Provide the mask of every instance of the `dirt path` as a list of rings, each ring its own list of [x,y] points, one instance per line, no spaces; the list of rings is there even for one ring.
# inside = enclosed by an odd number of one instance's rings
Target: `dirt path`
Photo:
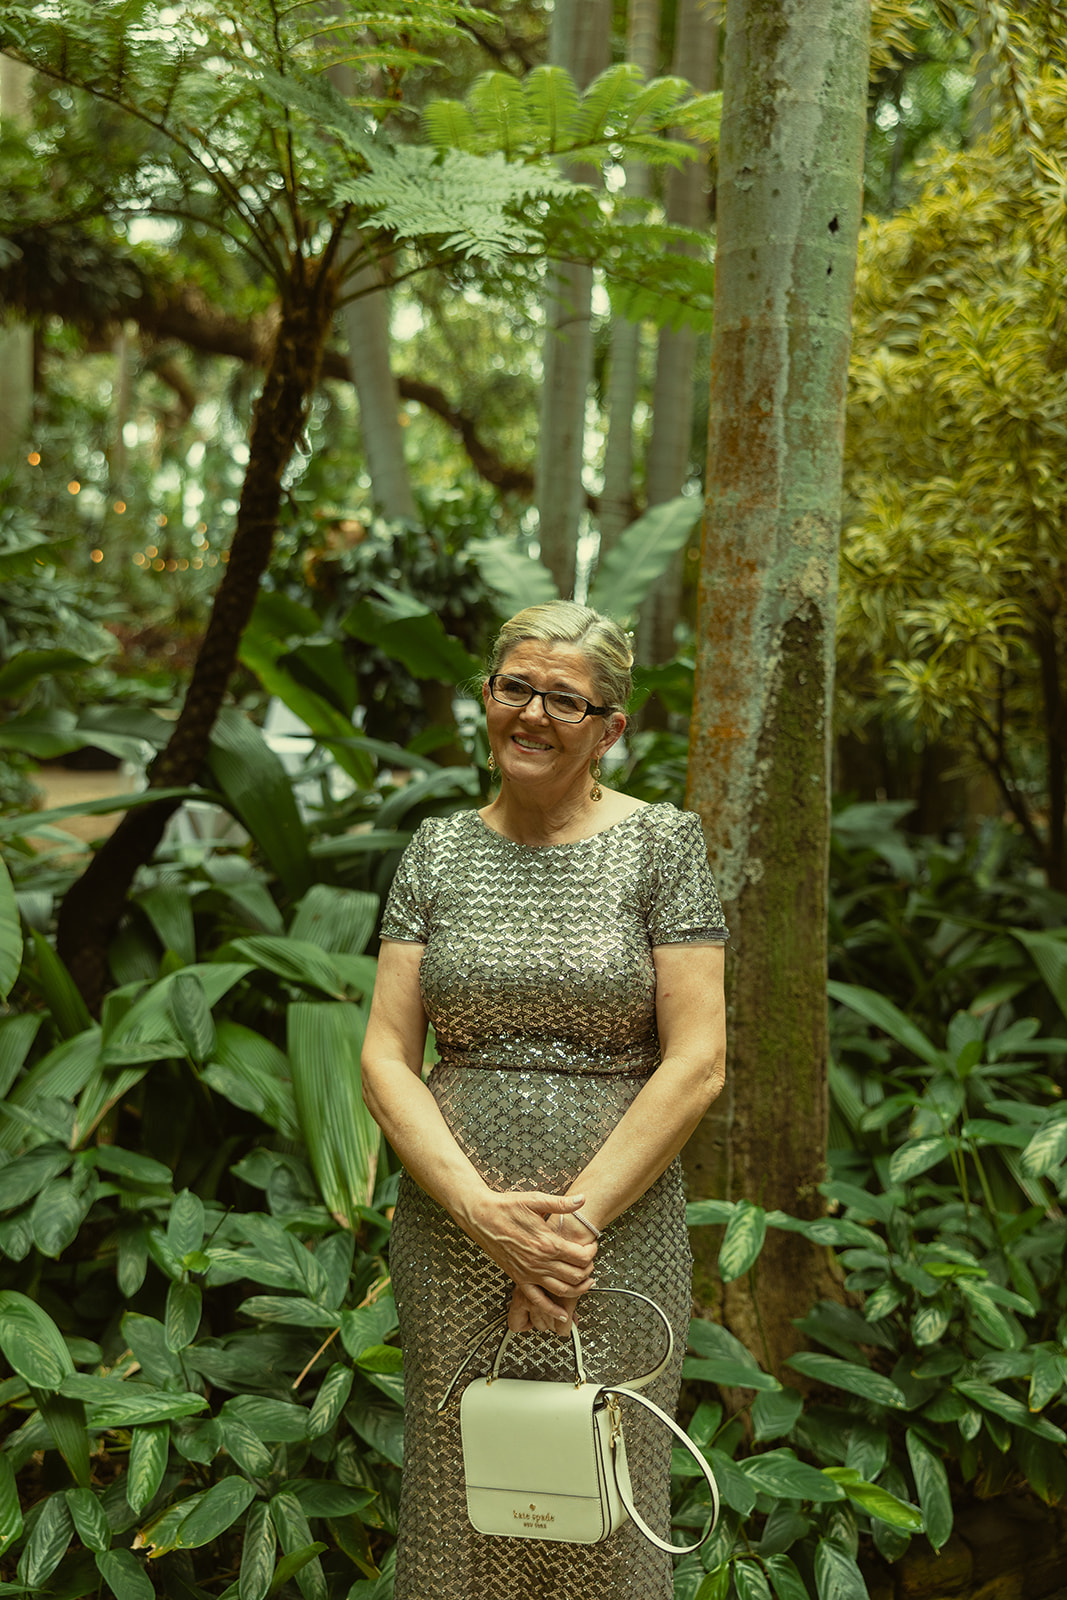
[[[79,771],[49,764],[37,768],[32,780],[40,795],[40,809],[45,810],[133,792],[137,786],[137,777],[120,769],[105,771]],[[54,825],[82,841],[91,842],[109,836],[117,826],[123,813],[117,811],[104,814],[68,818]]]

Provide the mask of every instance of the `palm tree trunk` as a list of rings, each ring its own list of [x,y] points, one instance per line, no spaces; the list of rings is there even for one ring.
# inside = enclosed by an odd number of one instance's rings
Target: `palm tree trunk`
[[[33,415],[34,385],[33,333],[31,327],[12,322],[0,325],[0,467],[11,465],[26,453]],[[0,58],[0,122],[7,128],[15,128],[29,122],[33,73],[28,66],[5,56]]]
[[[201,779],[212,730],[234,668],[240,638],[250,617],[272,549],[280,503],[282,477],[305,423],[308,403],[317,381],[323,348],[332,325],[337,290],[332,245],[323,260],[312,263],[296,258],[286,289],[277,335],[253,418],[248,461],[228,563],[214,602],[183,706],[170,739],[152,767],[148,785],[153,788],[184,787]],[[150,861],[177,802],[165,801],[129,812],[64,898],[59,917],[58,948],[91,1010],[98,1011],[108,982],[107,948],[138,868]]]
[[[730,0],[726,26],[724,110],[720,155],[707,504],[701,563],[696,685],[687,803],[702,816],[733,935],[729,988],[732,1066],[728,1090],[689,1146],[687,1165],[695,1194],[725,1193],[808,1218],[820,1213],[827,1133],[827,892],[831,707],[841,481],[851,307],[861,206],[870,23],[869,0]],[[799,1343],[793,1320],[829,1289],[824,1252],[773,1229],[758,1266],[758,1280],[728,1283],[721,1294],[724,1316],[733,1330],[775,1368]],[[697,1289],[707,1299],[715,1294],[712,1264],[705,1254]]]
[[[349,281],[357,296],[342,308],[342,317],[348,344],[348,362],[359,403],[361,432],[371,482],[374,505],[386,519],[418,519],[404,452],[403,432],[399,418],[399,395],[391,363],[388,289],[379,284],[378,269],[370,263],[357,271]]]
[[[565,265],[551,269],[545,307],[545,330],[536,488],[541,556],[565,597],[573,592],[578,529],[585,498],[582,478],[585,436],[585,410],[592,368],[591,302],[593,274],[589,267]],[[550,60],[569,69],[582,89],[610,64],[611,6],[608,0],[556,0],[550,36]],[[570,174],[580,181],[594,182],[597,174],[574,166]]]

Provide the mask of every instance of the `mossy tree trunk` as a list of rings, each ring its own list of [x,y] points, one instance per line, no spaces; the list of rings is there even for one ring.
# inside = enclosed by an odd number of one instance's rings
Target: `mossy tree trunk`
[[[827,1127],[826,942],[830,729],[841,475],[851,307],[861,206],[870,19],[869,0],[731,0],[726,20],[723,123],[719,157],[716,300],[712,355],[707,508],[701,560],[696,693],[687,802],[702,818],[733,933],[729,986],[731,1057],[729,1089],[691,1143],[687,1162],[695,1193],[740,1198],[810,1217],[820,1211]],[[772,1229],[754,1275],[722,1287],[722,1315],[733,1330],[775,1368],[800,1342],[792,1323],[830,1286],[824,1252]],[[697,1284],[703,1298],[717,1297],[709,1239]]]

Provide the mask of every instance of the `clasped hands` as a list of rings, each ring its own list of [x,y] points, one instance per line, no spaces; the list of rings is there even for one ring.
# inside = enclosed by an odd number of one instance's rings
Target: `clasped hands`
[[[521,1193],[486,1191],[474,1209],[469,1231],[482,1248],[516,1284],[508,1314],[508,1325],[514,1332],[532,1328],[569,1336],[576,1300],[593,1286],[593,1263],[598,1243],[572,1215],[584,1205],[584,1197],[577,1195],[556,1196],[534,1192]]]

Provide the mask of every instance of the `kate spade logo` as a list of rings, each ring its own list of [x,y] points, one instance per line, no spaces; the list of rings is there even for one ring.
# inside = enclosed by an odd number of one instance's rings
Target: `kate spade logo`
[[[552,1523],[557,1519],[551,1512],[537,1512],[536,1503],[530,1502],[528,1509],[513,1509],[513,1519],[519,1521],[522,1526],[527,1529],[536,1529]]]

